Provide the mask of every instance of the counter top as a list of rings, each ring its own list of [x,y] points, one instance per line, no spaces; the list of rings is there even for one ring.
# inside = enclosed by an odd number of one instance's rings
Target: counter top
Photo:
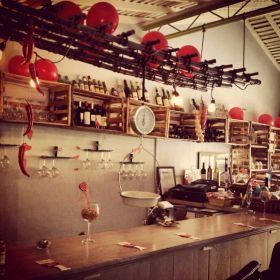
[[[271,220],[262,220],[262,214],[258,212],[255,216],[245,213],[236,213],[232,214],[222,215],[180,221],[178,225],[169,228],[156,225],[143,226],[121,230],[104,232],[93,234],[95,242],[89,245],[84,245],[80,242],[85,236],[77,236],[54,240],[48,250],[39,250],[35,248],[35,244],[23,244],[8,246],[7,251],[6,269],[5,274],[7,279],[17,280],[34,279],[68,279],[69,275],[96,269],[112,267],[118,264],[130,262],[157,254],[178,249],[213,244],[217,242],[229,240],[280,228],[280,215],[274,214],[267,214],[266,218]],[[36,261],[48,258],[52,259],[67,267],[71,267],[71,270],[61,272],[55,268],[42,266],[35,263]],[[142,251],[132,248],[123,247],[116,244],[123,241],[131,242],[147,248]],[[184,232],[200,238],[199,240],[195,240],[188,238],[182,238],[175,234]],[[233,224],[238,222],[250,225],[256,228],[243,227]]]

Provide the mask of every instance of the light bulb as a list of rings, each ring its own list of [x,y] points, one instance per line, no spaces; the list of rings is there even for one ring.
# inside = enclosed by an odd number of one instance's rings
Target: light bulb
[[[208,107],[208,112],[210,113],[214,113],[216,110],[216,106],[215,101],[212,97],[212,99]]]

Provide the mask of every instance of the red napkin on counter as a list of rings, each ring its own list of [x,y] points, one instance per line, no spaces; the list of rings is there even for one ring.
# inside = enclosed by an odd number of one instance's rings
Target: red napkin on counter
[[[133,243],[127,242],[118,242],[120,243],[116,243],[119,245],[130,248],[135,248],[139,250],[143,250],[147,248],[140,246]]]

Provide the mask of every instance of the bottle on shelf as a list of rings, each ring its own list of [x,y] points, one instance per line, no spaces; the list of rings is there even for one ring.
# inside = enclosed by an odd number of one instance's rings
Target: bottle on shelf
[[[91,122],[90,112],[89,105],[86,101],[85,104],[83,115],[84,115],[83,118],[83,125],[86,126],[90,126]]]
[[[78,81],[79,89],[84,90],[84,84],[82,80],[81,76],[78,76]]]
[[[205,164],[203,161],[202,167],[200,171],[201,177],[201,179],[206,179],[206,173]]]
[[[105,81],[104,82],[103,80],[102,85],[104,91],[104,94],[109,94]]]
[[[88,86],[88,90],[92,92],[94,92],[94,88],[91,77],[90,76],[89,74],[87,77]]]
[[[217,181],[218,185],[220,185],[220,173],[217,163],[217,162],[216,160],[213,174],[213,180]]]
[[[142,94],[142,90],[140,86],[139,82],[136,82],[136,89],[138,100],[142,100],[142,96],[143,98]]]
[[[163,92],[162,98],[163,106],[168,107],[170,106],[169,99],[163,87],[162,89],[162,94]]]
[[[84,109],[82,101],[79,101],[79,103],[78,107],[76,111],[75,117],[76,123],[76,125],[83,125],[84,121]]]
[[[72,84],[71,83],[68,76],[66,74],[64,78],[64,83],[68,84]]]
[[[90,125],[91,127],[95,127],[96,117],[96,115],[94,107],[94,103],[91,103],[90,116]]]
[[[124,91],[126,98],[131,98],[132,97],[131,94],[131,90],[128,85],[126,80],[124,80]]]
[[[123,88],[121,80],[118,79],[117,81],[117,85],[116,89],[118,93],[118,97],[123,98],[127,97],[125,95],[124,88]]]
[[[207,171],[207,180],[212,180],[213,178],[212,169],[210,163],[209,164]]]
[[[79,88],[79,86],[76,80],[72,80],[72,87],[75,88]]]
[[[82,80],[83,82],[83,86],[84,84],[83,89],[88,91],[89,89],[89,87],[86,76],[83,76]]]
[[[107,126],[107,113],[104,103],[101,107],[100,113],[101,115],[101,128],[106,128]]]
[[[158,91],[157,87],[155,90],[156,92],[155,98],[156,104],[162,106],[163,104],[162,98]]]
[[[64,79],[62,78],[61,74],[58,74],[58,82],[60,83],[64,83]]]
[[[133,81],[130,81],[130,86],[131,94],[133,99],[138,100],[138,95],[136,90],[133,84]]]
[[[220,183],[226,188],[224,189],[228,189],[229,187],[229,178],[228,165],[227,161],[229,160],[226,158],[225,159],[225,165],[224,170],[220,175]]]
[[[97,103],[95,106],[96,118],[95,126],[96,128],[100,128],[101,126],[102,121],[101,120],[101,112],[100,107]]]
[[[99,87],[95,79],[93,79],[94,91],[97,93],[101,92],[99,91]]]
[[[148,102],[149,104],[150,100],[150,96],[149,93],[145,88],[144,90],[144,95],[143,100],[144,102]]]
[[[97,84],[98,82],[99,92],[100,93],[104,94],[105,93],[104,90],[103,86],[100,80],[98,80]]]
[[[110,90],[110,95],[117,97],[119,96],[118,92],[116,88],[112,87],[111,92]]]

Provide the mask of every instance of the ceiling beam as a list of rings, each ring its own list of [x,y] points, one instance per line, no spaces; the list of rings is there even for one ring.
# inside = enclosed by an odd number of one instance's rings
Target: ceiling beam
[[[207,12],[221,8],[241,2],[243,2],[243,0],[215,0],[217,1],[213,1],[202,3],[200,4],[183,10],[176,13],[173,13],[157,19],[142,24],[141,27],[144,30],[148,30],[156,28],[161,26],[179,21],[188,18]]]
[[[203,28],[208,29],[220,26],[226,24],[238,21],[243,20],[244,16],[247,19],[251,17],[257,16],[275,11],[280,9],[280,4],[275,4],[277,5],[274,5],[252,11],[242,14],[234,16],[220,20],[212,22],[192,28],[173,33],[166,35],[166,39],[170,39],[178,37],[196,32],[203,30]]]

